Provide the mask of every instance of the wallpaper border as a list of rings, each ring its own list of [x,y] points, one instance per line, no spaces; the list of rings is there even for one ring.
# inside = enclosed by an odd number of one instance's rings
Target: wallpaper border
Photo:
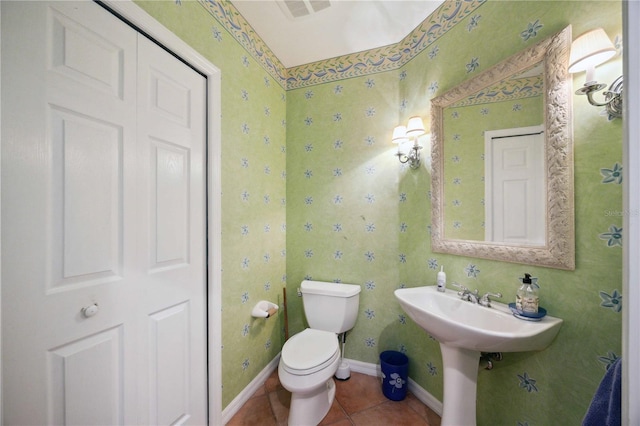
[[[201,5],[210,13],[285,90],[290,90],[393,70],[401,67],[440,38],[448,31],[488,0],[447,0],[399,43],[289,68],[285,68],[281,62],[234,6],[227,0],[197,0]]]

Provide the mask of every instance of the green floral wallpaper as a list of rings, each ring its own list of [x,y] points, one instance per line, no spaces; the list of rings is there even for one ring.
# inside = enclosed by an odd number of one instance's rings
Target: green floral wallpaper
[[[410,377],[439,399],[442,395],[442,363],[438,344],[406,317],[392,296],[395,288],[435,284],[436,273],[443,264],[449,279],[483,291],[502,292],[506,302],[513,301],[519,278],[526,271],[540,278],[543,307],[566,322],[554,344],[544,352],[508,354],[492,371],[480,371],[478,395],[478,423],[489,425],[579,424],[607,365],[620,354],[621,337],[620,292],[622,276],[620,234],[622,201],[619,169],[621,162],[621,122],[608,120],[582,98],[574,99],[577,269],[571,272],[431,253],[429,235],[430,207],[428,167],[414,171],[400,165],[389,142],[392,128],[414,115],[430,117],[429,100],[516,52],[573,24],[574,37],[595,25],[602,25],[618,45],[622,34],[620,4],[592,2],[485,2],[459,23],[424,46],[423,51],[397,70],[287,91],[287,118],[288,288],[293,289],[304,278],[359,283],[363,286],[358,322],[346,341],[346,357],[376,364],[380,352],[390,349],[406,352],[410,359]],[[601,80],[610,81],[622,71],[619,59],[597,70]],[[290,307],[292,317],[303,317],[297,300]],[[494,114],[478,114],[479,120],[491,120]],[[585,75],[576,75],[574,85],[581,85]]]
[[[435,284],[436,273],[443,264],[449,279],[483,291],[503,292],[505,303],[513,300],[519,277],[526,271],[539,278],[542,306],[565,322],[554,344],[543,352],[507,354],[491,371],[479,371],[478,414],[479,425],[524,425],[579,424],[608,365],[621,354],[622,222],[622,120],[610,121],[582,97],[574,96],[576,271],[565,271],[433,253],[430,248],[430,177],[427,165],[413,171],[397,162],[390,139],[392,128],[414,115],[430,117],[430,99],[510,55],[572,24],[574,37],[593,27],[603,26],[621,52],[622,19],[620,1],[449,1],[398,44],[285,70],[228,1],[139,1],[139,5],[222,69],[222,112],[223,138],[223,406],[227,405],[278,353],[283,343],[282,316],[260,322],[249,317],[252,306],[261,298],[280,301],[283,287],[287,289],[290,334],[305,328],[297,287],[303,278],[361,284],[359,320],[347,339],[346,357],[377,364],[379,353],[390,348],[404,352],[410,359],[410,377],[437,398],[442,398],[442,362],[438,344],[406,317],[393,296],[395,288]],[[597,69],[596,78],[609,83],[622,72],[620,55]],[[574,76],[574,89],[583,84],[584,74]]]

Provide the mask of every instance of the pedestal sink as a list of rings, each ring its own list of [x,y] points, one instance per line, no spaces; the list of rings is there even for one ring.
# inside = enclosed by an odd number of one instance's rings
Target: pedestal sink
[[[481,352],[514,352],[543,350],[553,341],[562,324],[562,320],[548,315],[536,322],[515,318],[507,305],[493,301],[491,308],[461,300],[456,292],[448,289],[444,292],[438,292],[436,286],[423,287],[398,289],[394,293],[404,311],[413,320],[440,343],[444,369],[443,374],[444,386],[442,426],[472,426],[476,424],[476,397],[478,366]]]

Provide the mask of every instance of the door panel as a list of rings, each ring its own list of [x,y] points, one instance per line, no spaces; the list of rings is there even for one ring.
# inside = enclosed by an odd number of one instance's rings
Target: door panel
[[[51,385],[49,391],[52,398],[51,410],[49,414],[50,424],[91,425],[110,425],[123,424],[123,390],[122,327],[117,327],[79,340],[49,351],[49,381]]]
[[[156,214],[150,217],[153,231],[151,244],[152,254],[151,268],[155,269],[169,266],[186,266],[189,261],[188,257],[189,237],[189,200],[188,196],[189,190],[189,150],[179,146],[172,145],[167,142],[151,140],[152,166],[151,187],[154,189],[151,194],[151,202],[153,210]]]
[[[61,188],[61,195],[53,200],[53,229],[60,230],[53,235],[53,242],[55,254],[52,287],[58,289],[72,285],[89,285],[122,278],[123,219],[122,154],[122,126],[87,116],[76,111],[63,111],[52,107],[50,113],[52,117],[51,136],[53,158],[51,188]]]
[[[125,47],[117,40],[113,40],[111,34],[103,35],[104,25],[99,24],[95,27],[84,26],[52,8],[49,13],[50,37],[50,68],[66,77],[122,99],[125,91],[124,76],[125,58]],[[131,36],[131,31],[126,31],[125,36]]]
[[[189,381],[190,367],[188,337],[190,333],[189,326],[189,306],[187,302],[177,306],[168,308],[149,316],[151,334],[150,338],[151,370],[156,374],[151,374],[151,385],[152,393],[150,397],[151,402],[150,419],[150,424],[171,424],[178,423],[187,418],[189,411]]]

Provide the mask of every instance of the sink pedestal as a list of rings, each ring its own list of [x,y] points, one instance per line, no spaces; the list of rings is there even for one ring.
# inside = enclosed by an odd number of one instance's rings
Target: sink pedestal
[[[444,386],[442,426],[476,426],[476,409],[477,377],[481,352],[477,351],[455,347],[440,343],[444,369],[443,376]]]

